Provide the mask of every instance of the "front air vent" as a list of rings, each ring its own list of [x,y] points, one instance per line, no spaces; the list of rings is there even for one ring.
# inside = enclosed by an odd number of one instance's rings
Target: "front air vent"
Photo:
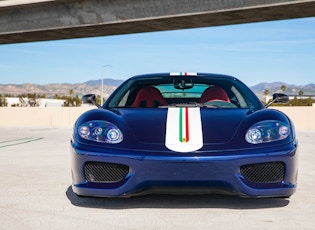
[[[241,174],[245,179],[245,180],[250,182],[253,183],[278,183],[284,180],[285,172],[285,166],[283,162],[270,162],[266,163],[261,163],[244,165],[240,167]]]
[[[120,181],[124,179],[127,175],[129,171],[129,167],[126,165],[113,163],[95,162],[87,162],[84,167],[84,171],[86,179],[90,182],[99,183],[115,183]]]

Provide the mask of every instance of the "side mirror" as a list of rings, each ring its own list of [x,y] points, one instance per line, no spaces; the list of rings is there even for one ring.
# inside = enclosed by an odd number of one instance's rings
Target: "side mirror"
[[[265,108],[269,107],[271,104],[276,103],[288,103],[289,101],[289,97],[285,94],[280,93],[277,93],[273,94],[273,100],[266,105],[265,104]]]
[[[91,102],[93,101],[91,100],[96,101],[96,97],[95,94],[86,94],[88,95],[83,95],[82,98],[83,103],[92,104],[94,104]]]
[[[95,94],[88,94],[83,96],[82,95],[82,99],[83,103],[92,104],[98,107],[99,108],[102,106],[100,105],[96,102],[96,98]]]
[[[273,95],[273,101],[276,103],[288,103],[289,101],[289,97],[285,94],[280,93],[276,93],[274,94]]]

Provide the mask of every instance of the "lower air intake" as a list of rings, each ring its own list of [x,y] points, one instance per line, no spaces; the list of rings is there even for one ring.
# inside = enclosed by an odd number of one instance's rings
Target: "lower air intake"
[[[90,182],[99,183],[113,183],[118,182],[124,179],[127,175],[129,171],[129,167],[127,165],[111,163],[97,162],[87,162],[84,167],[84,171],[86,179]]]
[[[250,164],[242,166],[241,165],[240,171],[241,169],[241,175],[248,181],[254,183],[278,183],[282,181],[283,181],[285,174],[285,166],[283,162],[267,162],[269,163],[264,163]]]

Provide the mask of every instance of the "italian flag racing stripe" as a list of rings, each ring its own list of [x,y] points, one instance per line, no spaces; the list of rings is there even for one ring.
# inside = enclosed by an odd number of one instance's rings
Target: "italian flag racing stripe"
[[[195,72],[174,72],[170,73],[170,76],[197,76],[197,73]]]
[[[179,114],[179,138],[180,142],[188,142],[189,140],[189,120],[188,109],[187,107],[185,108],[178,108],[180,109]],[[184,113],[183,111],[184,109]]]
[[[201,119],[200,112],[200,108],[192,107],[194,108],[186,107],[182,107],[178,108],[168,108],[166,126],[166,133],[165,144],[168,149],[179,152],[190,152],[195,151],[199,149],[203,146],[203,139]]]

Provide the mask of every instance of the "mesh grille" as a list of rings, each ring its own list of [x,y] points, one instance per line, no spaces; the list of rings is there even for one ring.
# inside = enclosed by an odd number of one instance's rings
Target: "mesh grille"
[[[242,166],[241,167],[241,174],[247,181],[255,183],[277,183],[281,182],[284,178],[285,172],[285,166],[283,162],[269,162],[267,163],[250,164]]]
[[[125,178],[127,175],[129,171],[129,167],[126,165],[112,163],[94,162],[87,162],[84,167],[84,171],[86,179],[90,182],[105,183],[111,183],[118,182]]]

